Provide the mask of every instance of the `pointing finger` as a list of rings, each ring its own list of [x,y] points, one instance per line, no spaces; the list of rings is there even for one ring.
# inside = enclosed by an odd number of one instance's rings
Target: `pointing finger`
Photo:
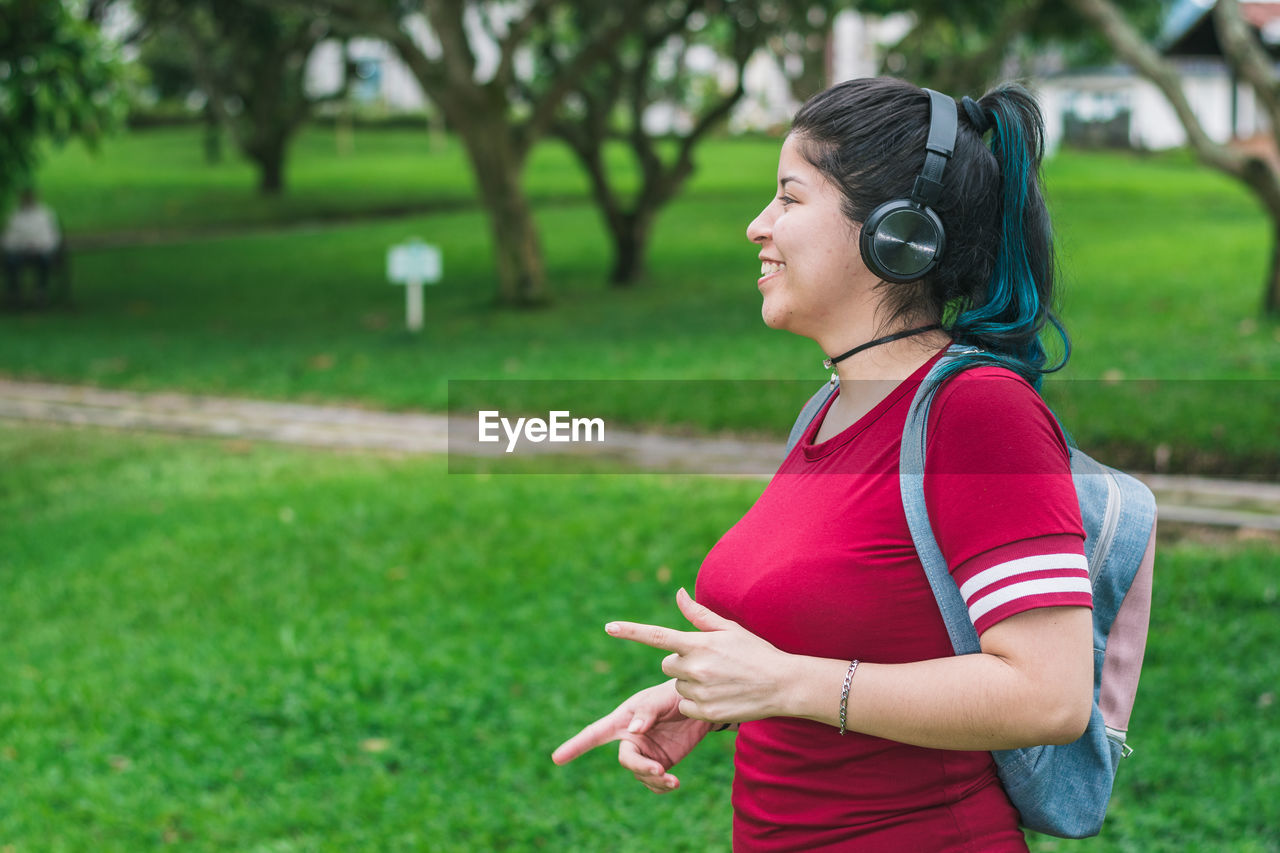
[[[629,622],[611,622],[605,626],[606,632],[615,637],[629,640],[656,648],[681,654],[686,653],[694,648],[692,641],[696,634],[691,632],[682,632],[663,627]]]
[[[553,763],[562,765],[599,746],[621,738],[631,718],[631,712],[620,707],[607,716],[590,724],[558,747],[552,754]]]

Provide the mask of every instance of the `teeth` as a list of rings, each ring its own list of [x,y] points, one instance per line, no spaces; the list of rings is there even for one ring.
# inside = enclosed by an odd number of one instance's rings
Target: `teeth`
[[[785,264],[767,261],[763,261],[761,265],[761,276],[777,272],[785,267]]]

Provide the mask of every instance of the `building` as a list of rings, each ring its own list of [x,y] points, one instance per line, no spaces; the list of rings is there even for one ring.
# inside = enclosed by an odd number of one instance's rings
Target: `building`
[[[1036,87],[1046,119],[1047,146],[1052,151],[1062,142],[1087,146],[1127,147],[1143,150],[1163,150],[1187,145],[1186,133],[1172,107],[1157,87],[1125,65],[1070,71],[1044,77]],[[1237,79],[1222,56],[1213,24],[1213,0],[1180,0],[1172,7],[1156,43],[1164,56],[1178,69],[1188,101],[1209,137],[1219,144],[1271,132],[1269,123],[1251,88]],[[1273,56],[1280,50],[1280,3],[1275,0],[1247,0],[1240,4],[1245,17]]]

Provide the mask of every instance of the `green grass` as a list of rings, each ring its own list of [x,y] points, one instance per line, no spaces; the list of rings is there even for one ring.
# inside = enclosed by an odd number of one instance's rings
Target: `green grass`
[[[683,790],[667,797],[652,797],[618,768],[606,749],[558,769],[547,758],[556,743],[631,691],[658,677],[658,654],[608,640],[600,628],[610,618],[672,621],[674,589],[691,583],[705,550],[753,501],[761,483],[684,477],[447,475],[442,460],[332,454],[264,446],[0,425],[3,617],[0,627],[0,846],[21,850],[146,850],[177,842],[192,850],[727,851],[731,741],[725,737],[705,743],[682,768]],[[1161,547],[1151,642],[1131,735],[1137,752],[1122,766],[1112,812],[1101,839],[1077,844],[1038,840],[1032,849],[1105,851],[1280,850],[1280,728],[1276,720],[1274,651],[1280,639],[1273,542],[1200,545],[1186,540]]]
[[[332,129],[308,128],[299,134],[288,161],[285,194],[267,198],[256,193],[256,169],[229,148],[220,163],[206,163],[197,133],[189,128],[162,128],[106,139],[95,154],[76,144],[47,152],[48,165],[41,174],[41,190],[71,233],[89,242],[121,232],[151,237],[186,233],[202,229],[289,224],[301,221],[341,220],[368,215],[469,208],[475,206],[475,185],[463,151],[455,138],[404,129],[355,131],[353,147],[342,149]],[[567,148],[549,143],[536,149],[529,164],[526,184],[531,197],[543,202],[586,197],[589,183]],[[618,174],[635,174],[621,147],[611,151],[610,166]]]
[[[110,142],[98,161],[71,147],[50,160],[42,181],[74,230],[101,237],[107,227],[180,235],[237,221],[271,230],[76,253],[76,313],[0,316],[0,374],[143,389],[168,389],[438,410],[447,406],[449,379],[567,380],[805,380],[789,394],[743,394],[737,385],[680,395],[681,385],[645,389],[630,381],[601,383],[591,414],[631,422],[682,422],[701,428],[779,434],[823,372],[813,343],[763,328],[746,224],[770,194],[777,144],[767,139],[714,140],[701,151],[702,170],[658,222],[647,283],[628,292],[611,292],[604,283],[610,248],[577,169],[561,146],[539,147],[526,174],[544,244],[556,306],[536,312],[494,311],[491,245],[484,217],[472,206],[466,162],[454,144],[432,154],[427,135],[401,131],[358,133],[355,155],[337,156],[331,132],[308,131],[296,151],[292,190],[280,201],[255,199],[250,172],[241,163],[205,168],[191,130],[133,134]],[[1046,392],[1081,445],[1116,463],[1150,469],[1157,446],[1167,445],[1171,470],[1279,476],[1280,446],[1274,415],[1280,406],[1280,324],[1257,318],[1268,246],[1266,220],[1239,186],[1176,155],[1151,158],[1066,152],[1049,162],[1047,180],[1063,258],[1064,315],[1076,343],[1071,366]],[[445,252],[445,281],[427,292],[427,329],[416,338],[403,331],[403,295],[383,280],[386,247],[414,234],[439,243]],[[316,210],[357,214],[438,203],[448,209],[431,215],[279,229],[273,226],[321,219]],[[545,413],[548,406],[526,386],[508,388],[508,406]],[[615,168],[628,168],[623,152],[615,151]]]

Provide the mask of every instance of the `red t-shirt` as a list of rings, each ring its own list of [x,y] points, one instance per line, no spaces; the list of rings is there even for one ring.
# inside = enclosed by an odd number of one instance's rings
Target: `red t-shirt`
[[[932,360],[850,428],[817,445],[811,443],[826,411],[816,418],[752,508],[712,549],[699,570],[696,599],[789,653],[888,664],[952,656],[947,633],[910,537],[899,490],[898,468],[901,435],[910,403]],[[953,378],[937,394],[930,415],[924,492],[933,530],[980,633],[1013,613],[1049,605],[1091,605],[1079,512],[1069,471],[1067,445],[1052,415],[1033,388],[1009,370],[978,367]],[[782,717],[741,724],[737,739],[733,793],[735,851],[905,850],[1026,850],[1015,812],[999,784],[990,752],[928,749],[836,729],[813,721]]]

